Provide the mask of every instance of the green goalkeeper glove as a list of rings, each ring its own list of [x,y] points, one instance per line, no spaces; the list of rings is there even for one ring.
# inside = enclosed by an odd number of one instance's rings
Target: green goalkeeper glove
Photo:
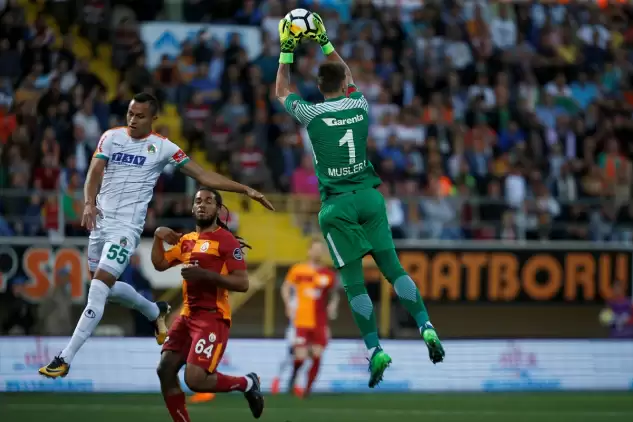
[[[317,30],[316,34],[315,39],[321,46],[322,50],[324,54],[328,55],[334,51],[334,48],[327,35],[327,32],[323,21],[321,17],[317,13],[313,13],[313,22]]]
[[[281,19],[278,26],[279,35],[281,51],[279,63],[286,64],[293,63],[293,54],[295,49],[297,45],[297,40],[290,31],[290,27],[291,23],[285,19]]]

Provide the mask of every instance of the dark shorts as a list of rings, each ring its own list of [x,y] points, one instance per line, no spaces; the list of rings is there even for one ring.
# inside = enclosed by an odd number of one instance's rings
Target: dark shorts
[[[230,327],[229,322],[223,319],[218,319],[216,314],[208,312],[202,312],[187,316],[178,316],[171,325],[165,342],[161,351],[170,351],[178,353],[186,360],[187,364],[192,364],[200,367],[211,373],[215,372],[224,354],[228,342]]]
[[[327,326],[321,326],[314,328],[296,328],[295,345],[296,347],[307,346],[317,346],[326,347],[328,343],[329,337],[329,331]]]

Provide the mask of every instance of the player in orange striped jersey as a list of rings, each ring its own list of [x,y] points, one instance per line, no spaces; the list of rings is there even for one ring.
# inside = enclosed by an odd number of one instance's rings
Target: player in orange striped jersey
[[[152,251],[152,262],[155,268],[160,271],[182,264],[183,290],[183,309],[180,316],[173,322],[163,347],[158,372],[165,403],[174,422],[190,422],[178,376],[179,369],[186,363],[185,381],[191,390],[202,393],[216,393],[236,391],[243,392],[254,417],[259,418],[263,412],[264,404],[259,378],[253,373],[240,377],[227,376],[216,371],[227,345],[231,320],[231,312],[228,297],[230,291],[243,292],[248,290],[249,283],[242,248],[247,246],[230,232],[217,215],[222,207],[222,199],[219,192],[202,187],[195,196],[192,213],[196,221],[196,231],[183,236],[163,226],[156,230]],[[165,252],[163,242],[175,245]]]
[[[282,297],[286,306],[286,312],[295,329],[294,344],[294,362],[293,371],[289,384],[289,391],[306,398],[310,393],[319,371],[321,356],[328,342],[330,335],[328,320],[336,317],[339,296],[336,287],[336,277],[334,271],[323,264],[323,259],[326,250],[323,242],[319,240],[314,240],[310,248],[307,262],[294,265],[289,271],[282,287]],[[308,380],[305,390],[295,389],[295,383],[297,374],[304,362],[309,356],[312,360],[312,365],[308,374]]]

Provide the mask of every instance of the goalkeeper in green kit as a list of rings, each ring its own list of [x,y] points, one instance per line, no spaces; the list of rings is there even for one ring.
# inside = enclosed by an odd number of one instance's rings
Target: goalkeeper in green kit
[[[430,358],[433,363],[441,362],[445,354],[416,285],[400,264],[387,220],[385,200],[376,188],[382,183],[366,155],[369,121],[367,100],[354,86],[350,69],[334,49],[327,36],[323,21],[316,13],[312,15],[317,32],[314,39],[319,42],[327,59],[318,69],[318,86],[325,99],[323,103],[314,104],[302,100],[300,96],[290,91],[290,66],[293,61],[293,52],[299,40],[292,35],[289,21],[282,19],[279,24],[281,51],[276,82],[276,95],[288,112],[307,128],[314,155],[314,162],[322,204],[318,217],[320,226],[333,261],[339,271],[355,321],[360,330],[371,357],[369,364],[370,377],[369,388],[375,387],[381,380],[392,359],[380,346],[373,306],[365,287],[362,258],[371,253],[380,270],[393,287],[401,303],[413,317],[428,348]]]

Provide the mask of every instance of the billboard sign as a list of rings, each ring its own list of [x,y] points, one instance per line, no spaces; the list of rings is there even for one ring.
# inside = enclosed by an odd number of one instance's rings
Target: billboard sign
[[[540,341],[506,340],[474,341],[446,341],[447,360],[440,365],[434,365],[420,355],[424,345],[417,341],[387,341],[382,346],[393,356],[393,364],[385,374],[385,378],[379,391],[411,392],[454,391],[474,391],[612,390],[633,391],[633,341],[547,340]],[[159,384],[156,369],[160,356],[160,348],[152,338],[90,338],[75,358],[69,375],[65,379],[47,380],[40,377],[36,369],[46,364],[64,347],[68,338],[1,337],[0,345],[0,391],[83,391],[106,392],[159,392]],[[367,354],[362,341],[333,340],[326,350],[321,363],[321,371],[314,391],[338,393],[374,391],[368,388]],[[255,371],[261,377],[263,390],[268,392],[282,360],[286,359],[288,346],[283,340],[237,339],[229,342],[225,355],[217,370],[232,375],[241,375]],[[305,374],[300,374],[298,385],[305,385]],[[286,385],[290,373],[283,376],[281,385]],[[105,364],[109,371],[102,371]]]

